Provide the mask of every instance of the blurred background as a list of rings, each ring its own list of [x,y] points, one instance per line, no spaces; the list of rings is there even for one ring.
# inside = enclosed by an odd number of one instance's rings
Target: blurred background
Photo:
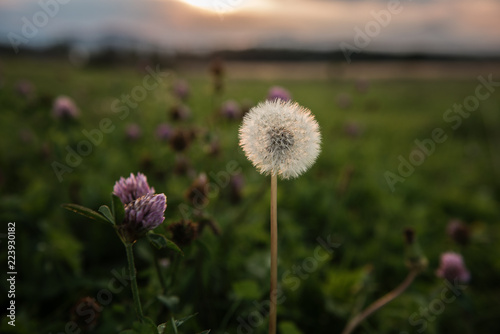
[[[165,224],[155,229],[181,246],[184,256],[165,250],[155,250],[143,239],[134,246],[144,311],[157,323],[197,313],[180,328],[180,333],[266,333],[269,285],[269,178],[257,173],[238,146],[238,128],[245,113],[258,102],[273,98],[291,99],[310,109],[320,124],[323,141],[321,155],[309,171],[296,180],[278,182],[279,279],[283,294],[277,311],[280,334],[340,333],[349,319],[402,282],[408,273],[404,229],[411,228],[429,264],[401,296],[363,322],[354,333],[499,333],[500,270],[498,232],[500,188],[500,1],[493,0],[400,0],[147,0],[143,1],[47,0],[4,0],[0,2],[0,211],[2,226],[0,237],[2,268],[7,268],[7,222],[16,222],[16,327],[10,326],[6,316],[0,320],[1,333],[117,333],[133,326],[133,302],[125,275],[126,255],[113,229],[63,210],[62,203],[76,203],[97,210],[101,204],[110,205],[110,194],[117,179],[142,171],[156,190],[168,196]],[[453,291],[437,272],[443,252],[460,253],[470,277]],[[2,284],[2,307],[8,305],[8,285]],[[1,269],[0,278],[5,283],[8,269]],[[453,292],[454,300],[443,296],[444,290]]]

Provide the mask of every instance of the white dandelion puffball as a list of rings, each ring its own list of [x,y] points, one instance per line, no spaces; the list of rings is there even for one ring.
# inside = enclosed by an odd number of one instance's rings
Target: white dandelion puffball
[[[276,100],[261,102],[247,113],[239,130],[240,144],[247,157],[262,174],[269,175],[277,175],[284,179],[295,178],[305,172],[315,161],[320,151],[321,137],[318,124],[309,110],[294,102],[277,99]]]

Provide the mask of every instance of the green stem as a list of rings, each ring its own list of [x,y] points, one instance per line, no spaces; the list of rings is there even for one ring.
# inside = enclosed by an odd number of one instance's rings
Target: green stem
[[[393,290],[374,302],[369,306],[362,312],[351,319],[341,334],[349,334],[365,319],[373,313],[397,297],[406,290],[420,271],[418,268],[416,270],[415,268],[410,271],[408,275],[402,283],[397,287]]]
[[[133,251],[133,243],[125,243],[126,253],[127,251],[127,257],[129,268],[129,272],[131,283],[132,294],[137,316],[140,322],[143,322],[144,317],[140,300],[138,287],[137,282],[136,272]]]
[[[278,239],[277,232],[278,234],[277,217],[277,175],[271,175],[271,207],[270,222],[271,252],[270,295],[269,330],[269,334],[276,334],[277,312],[277,272],[278,250]]]

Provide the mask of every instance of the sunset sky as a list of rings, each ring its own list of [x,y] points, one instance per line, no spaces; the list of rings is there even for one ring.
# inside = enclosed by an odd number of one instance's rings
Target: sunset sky
[[[324,50],[340,49],[342,42],[366,50],[397,52],[409,52],[420,51],[438,53],[471,54],[500,54],[500,0],[392,0],[388,1],[374,0],[140,0],[0,0],[0,41],[8,45],[13,38],[22,46],[46,45],[64,39],[78,40],[83,46],[113,35],[131,41],[132,47],[154,45],[166,51],[183,50],[206,51],[217,49],[241,49],[255,47],[276,47]],[[360,45],[358,31],[366,32],[367,27],[372,29],[371,36]],[[374,13],[389,13],[390,17],[382,15],[383,21],[377,22]],[[34,34],[27,26],[34,24],[37,30]],[[47,4],[45,10],[41,4]]]

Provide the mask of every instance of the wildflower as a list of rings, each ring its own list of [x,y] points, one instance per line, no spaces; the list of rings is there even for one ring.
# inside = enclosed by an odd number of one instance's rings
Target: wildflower
[[[223,58],[218,57],[214,59],[213,60],[210,65],[210,71],[213,76],[219,78],[217,77],[222,77],[224,73],[224,63],[222,59]]]
[[[84,331],[90,331],[94,329],[98,323],[103,307],[93,298],[88,296],[78,300],[76,304],[72,307],[71,312],[71,319],[78,327]]]
[[[186,193],[186,198],[197,208],[202,208],[207,204],[208,200],[208,179],[206,173],[201,173],[193,182],[189,188]]]
[[[470,237],[470,231],[468,227],[462,221],[454,219],[455,220],[450,220],[448,224],[446,229],[447,233],[454,241],[463,246],[465,246],[469,243]]]
[[[411,228],[406,228],[404,231],[404,236],[405,240],[408,245],[412,245],[414,243],[415,239],[415,231]]]
[[[147,194],[125,205],[125,217],[123,222],[119,228],[120,233],[125,240],[132,243],[141,237],[147,232],[154,229],[164,221],[164,213],[167,205],[166,202],[167,200],[165,194]]]
[[[174,95],[178,97],[181,100],[185,100],[189,97],[190,91],[190,89],[188,83],[184,80],[178,80],[174,85],[173,87],[173,91]]]
[[[467,283],[470,279],[470,273],[466,268],[461,255],[453,252],[446,252],[441,255],[440,265],[436,272],[437,276],[445,279],[451,282],[455,282],[455,279],[463,283]]]
[[[130,140],[136,140],[140,138],[142,133],[141,129],[138,124],[133,123],[128,125],[125,131],[126,135],[126,137]]]
[[[149,186],[147,181],[147,177],[141,173],[137,173],[137,176],[131,173],[127,179],[121,177],[120,180],[115,183],[113,191],[114,194],[119,197],[123,204],[127,204],[145,195],[155,193],[155,189]]]
[[[220,142],[218,139],[214,139],[210,141],[207,148],[207,152],[210,156],[214,157],[219,155],[221,151],[221,147]]]
[[[170,109],[170,115],[172,120],[175,121],[180,121],[188,119],[191,113],[190,108],[184,105],[176,105]]]
[[[164,141],[168,141],[170,138],[172,134],[172,129],[168,124],[164,123],[159,125],[158,125],[156,129],[156,135],[158,139]]]
[[[223,116],[228,119],[232,120],[237,119],[241,116],[241,111],[240,107],[236,101],[232,100],[227,100],[229,101],[224,102],[220,110],[222,116]]]
[[[292,97],[291,96],[290,92],[284,88],[279,86],[274,86],[269,89],[267,97],[268,102],[269,101],[273,101],[277,99],[279,99],[283,101],[290,101]]]
[[[224,86],[223,75],[224,77],[224,65],[222,59],[218,57],[213,60],[210,66],[210,71],[212,75],[213,79],[213,83],[214,93],[219,94],[223,92]]]
[[[184,175],[191,174],[192,169],[191,166],[190,162],[185,156],[180,154],[176,156],[175,161],[174,168],[173,170],[175,174],[180,175]]]
[[[74,102],[70,97],[64,96],[59,96],[54,101],[52,109],[52,113],[55,118],[62,119],[73,119],[77,118],[79,114],[79,110]]]
[[[349,122],[345,124],[343,129],[345,134],[350,137],[352,138],[356,138],[360,136],[361,135],[363,131],[362,129],[357,123],[353,122]]]
[[[414,229],[410,228],[406,228],[403,233],[406,242],[405,257],[406,265],[413,270],[423,271],[428,265],[428,260],[424,255],[416,238]]]
[[[244,179],[242,174],[235,174],[231,176],[229,184],[230,186],[230,199],[232,203],[239,203],[243,197],[242,193],[244,185]]]
[[[167,228],[172,234],[172,239],[176,245],[183,247],[190,244],[197,238],[198,234],[198,224],[195,223],[189,220],[180,220],[180,221],[172,224]]]
[[[190,144],[193,137],[193,133],[192,132],[187,130],[178,129],[176,130],[175,130],[170,139],[170,144],[173,149],[177,152],[181,152],[185,150]]]
[[[285,179],[297,177],[308,169],[314,162],[319,154],[321,141],[318,124],[309,110],[296,103],[278,100],[264,102],[251,109],[245,117],[239,131],[240,143],[247,157],[261,173],[266,174],[279,175]]]
[[[26,80],[22,80],[18,82],[17,82],[15,88],[18,94],[26,98],[30,98],[34,96],[35,89],[32,83]]]

